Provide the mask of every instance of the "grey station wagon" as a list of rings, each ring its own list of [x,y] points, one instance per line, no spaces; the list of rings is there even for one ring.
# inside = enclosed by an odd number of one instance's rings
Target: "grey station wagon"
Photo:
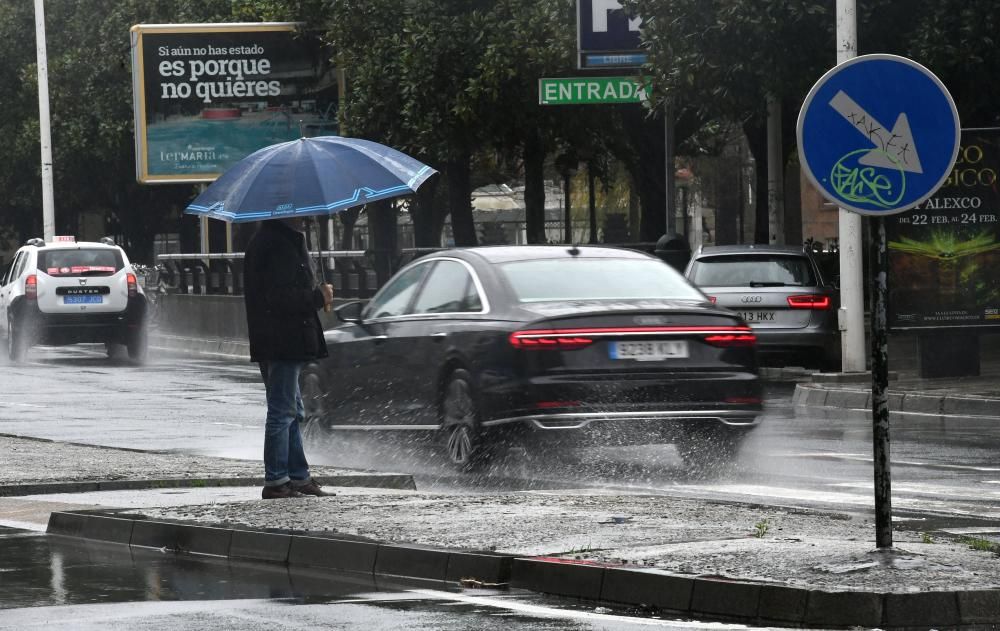
[[[762,362],[785,365],[798,365],[826,370],[840,370],[840,340],[837,322],[839,296],[835,287],[823,278],[820,268],[810,252],[801,247],[763,245],[705,246],[694,254],[684,274],[709,297],[716,305],[736,312],[753,328],[758,340],[758,351]]]

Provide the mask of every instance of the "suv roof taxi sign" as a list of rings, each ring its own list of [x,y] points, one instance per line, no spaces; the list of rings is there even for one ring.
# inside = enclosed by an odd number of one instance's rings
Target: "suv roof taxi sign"
[[[57,236],[59,235],[53,237],[53,243],[75,243],[76,241],[75,236]]]
[[[870,215],[889,215],[911,208],[929,198],[950,175],[959,149],[960,125],[958,113],[951,96],[941,81],[925,67],[909,59],[893,55],[878,54],[861,56],[842,63],[825,74],[813,87],[805,99],[798,118],[797,133],[802,166],[808,178],[829,201],[854,212]]]

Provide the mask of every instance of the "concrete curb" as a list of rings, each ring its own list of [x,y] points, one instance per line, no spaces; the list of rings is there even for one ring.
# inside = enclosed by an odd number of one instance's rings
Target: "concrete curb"
[[[163,488],[192,488],[262,486],[264,482],[263,477],[234,477],[230,478],[197,478],[87,481],[83,482],[58,482],[6,485],[0,486],[0,497],[6,497],[63,493],[85,493],[101,491],[144,490]],[[379,488],[409,490],[416,490],[416,486],[411,474],[343,474],[316,476],[324,486]]]
[[[782,626],[858,627],[892,629],[986,626],[1000,624],[1000,590],[900,593],[841,591],[835,592],[705,576],[674,575],[657,570],[545,557],[524,558],[486,552],[459,551],[304,533],[275,533],[151,520],[135,515],[122,516],[108,511],[52,512],[47,530],[49,534],[192,554],[280,564],[296,568],[309,568],[451,583],[465,578],[602,603],[650,608],[669,614],[736,622]]]
[[[154,349],[191,354],[249,361],[249,343],[244,339],[210,339],[176,335],[155,332],[150,334],[150,347]]]
[[[1000,417],[1000,399],[954,395],[930,395],[913,392],[895,392],[889,391],[889,407],[891,412],[906,414],[922,414],[936,416],[982,417]],[[871,389],[861,389],[856,386],[847,388],[808,383],[798,383],[795,388],[792,400],[793,407],[813,407],[871,411]]]

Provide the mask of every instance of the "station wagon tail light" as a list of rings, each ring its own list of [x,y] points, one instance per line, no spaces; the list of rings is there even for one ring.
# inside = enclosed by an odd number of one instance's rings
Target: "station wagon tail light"
[[[794,309],[809,309],[822,310],[829,309],[831,305],[831,301],[829,295],[820,295],[802,295],[788,296],[787,301],[789,306]]]
[[[718,334],[708,335],[703,338],[705,342],[714,346],[727,348],[728,347],[750,347],[756,345],[756,335],[749,333],[728,333],[724,334]]]
[[[126,277],[127,283],[128,297],[132,298],[136,296],[138,291],[137,280],[136,275],[132,273],[128,273]]]
[[[510,344],[515,348],[527,350],[575,350],[589,346],[595,341],[591,338],[579,335],[567,334],[559,330],[533,331],[518,331],[510,334],[509,339]]]
[[[37,275],[28,275],[25,280],[25,298],[29,300],[37,300]]]

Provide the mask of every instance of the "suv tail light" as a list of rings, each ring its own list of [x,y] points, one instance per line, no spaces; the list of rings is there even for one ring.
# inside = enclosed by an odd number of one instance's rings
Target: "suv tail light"
[[[825,295],[814,294],[812,295],[802,295],[788,296],[787,301],[790,308],[797,309],[807,309],[822,310],[829,309],[831,305],[830,295]]]
[[[515,348],[527,350],[576,350],[590,345],[595,341],[591,338],[579,335],[568,335],[558,330],[529,330],[527,331],[517,331],[509,335],[509,342]]]
[[[137,280],[136,275],[132,273],[128,273],[126,277],[127,282],[128,298],[134,298],[137,294]]]
[[[37,275],[28,275],[25,280],[25,298],[29,300],[37,300]]]

